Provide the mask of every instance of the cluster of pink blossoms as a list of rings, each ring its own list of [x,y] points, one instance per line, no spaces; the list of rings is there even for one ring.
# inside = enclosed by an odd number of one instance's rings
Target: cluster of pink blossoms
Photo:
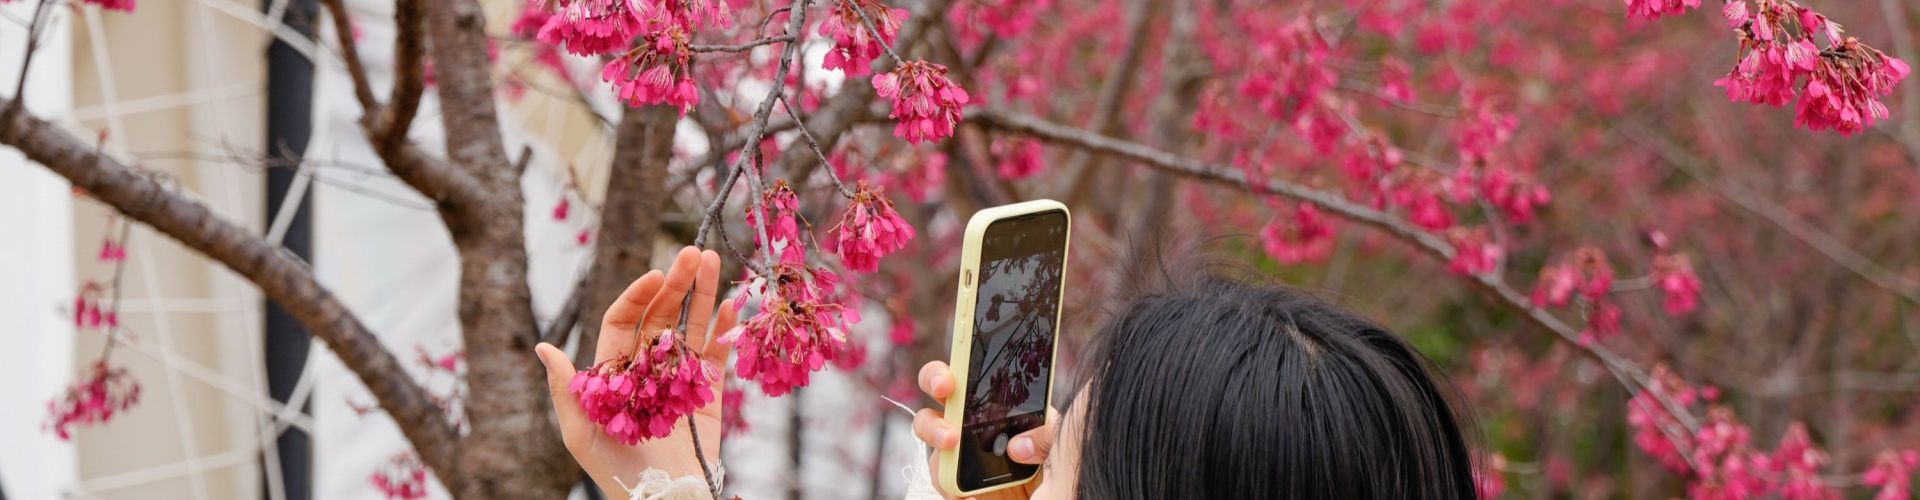
[[[1877,500],[1902,500],[1911,498],[1911,476],[1916,466],[1920,464],[1920,453],[1913,450],[1887,450],[1879,454],[1875,459],[1874,464],[1862,477],[1862,483],[1869,486],[1876,486],[1880,488],[1873,499]]]
[[[905,9],[888,7],[875,0],[833,0],[832,12],[817,28],[818,34],[831,38],[835,43],[825,56],[823,67],[827,69],[840,69],[850,76],[866,74],[869,70],[868,64],[883,53],[886,45],[891,45],[908,14]],[[871,21],[879,37],[874,37],[874,31],[866,28],[865,21]]]
[[[1713,500],[1776,497],[1791,500],[1824,500],[1840,498],[1840,491],[1819,472],[1828,462],[1828,455],[1815,444],[1803,423],[1792,422],[1771,453],[1752,444],[1752,433],[1729,408],[1720,404],[1718,390],[1713,387],[1694,387],[1663,366],[1654,367],[1645,386],[1629,400],[1627,419],[1634,432],[1633,440],[1636,446],[1674,472],[1691,473],[1687,487],[1689,498]],[[1907,498],[1911,469],[1920,459],[1920,453],[1884,451],[1863,477],[1862,484],[1882,487],[1876,499]],[[1707,416],[1693,431],[1672,410],[1686,410],[1705,405]]]
[[[876,272],[879,258],[903,248],[915,235],[915,229],[894,210],[892,202],[883,196],[880,189],[870,187],[866,180],[857,181],[851,201],[840,224],[830,231],[835,237],[835,246],[844,265],[850,270],[858,272]]]
[[[640,338],[631,355],[623,353],[576,373],[569,386],[588,419],[603,426],[607,433],[625,445],[632,445],[642,440],[663,437],[670,433],[676,420],[713,401],[715,396],[711,385],[721,377],[717,369],[683,348],[676,348],[676,334],[671,328],[654,333],[651,340]]]
[[[389,499],[415,500],[427,497],[426,466],[410,451],[401,451],[390,457],[387,462],[375,470],[370,477],[371,483]]]
[[[936,140],[953,135],[954,127],[962,118],[961,107],[967,104],[969,97],[967,92],[946,78],[947,68],[943,65],[917,60],[904,63],[892,72],[875,75],[871,81],[879,96],[892,100],[891,118],[899,120],[893,134],[915,144]]]
[[[1663,294],[1663,308],[1670,314],[1682,314],[1690,312],[1697,308],[1701,284],[1686,256],[1681,254],[1663,254],[1655,258],[1655,268],[1654,277],[1657,286]]]
[[[1460,274],[1473,275],[1493,272],[1504,257],[1505,249],[1499,244],[1489,241],[1484,228],[1457,228],[1448,232],[1448,241],[1453,245],[1455,252],[1448,264],[1451,271]]]
[[[1044,168],[1041,144],[1036,140],[1028,138],[1004,138],[994,142],[993,151],[999,159],[996,165],[996,171],[1003,179],[1022,179],[1033,175]]]
[[[1813,130],[1833,129],[1846,136],[1858,132],[1890,114],[1880,97],[1891,93],[1899,81],[1911,71],[1906,63],[1843,34],[1840,26],[1808,8],[1786,0],[1751,0],[1756,8],[1749,11],[1749,0],[1727,1],[1722,13],[1739,38],[1741,57],[1733,69],[1714,84],[1725,88],[1729,100],[1781,106],[1797,98],[1795,125]],[[1815,33],[1827,36],[1828,46],[1823,51],[1815,45]]]
[[[104,293],[104,289],[97,283],[90,280],[84,284],[74,300],[74,323],[76,328],[104,329],[109,330],[118,326],[116,311],[110,310],[102,306],[101,297]]]
[[[602,68],[602,81],[613,83],[616,96],[633,107],[643,103],[662,103],[678,107],[683,117],[698,101],[698,93],[691,75],[692,52],[688,49],[688,32],[676,26],[646,34],[646,42],[627,53],[615,57]]]
[[[138,402],[141,391],[139,383],[131,377],[125,369],[109,367],[104,359],[93,362],[88,378],[71,385],[61,397],[48,402],[49,416],[45,426],[63,440],[71,439],[72,427],[107,422],[116,412],[125,410]]]
[[[615,55],[602,70],[602,81],[611,82],[620,99],[632,105],[644,103],[663,103],[679,107],[684,115],[699,99],[691,78],[691,52],[688,47],[691,34],[708,25],[731,26],[732,19],[726,3],[709,0],[554,0],[560,7],[547,18],[535,36],[539,41],[564,48],[571,53],[584,56]],[[630,50],[628,44],[638,35],[644,40]],[[522,22],[537,18],[536,14],[522,13]]]
[[[1577,292],[1586,307],[1587,325],[1581,333],[1580,341],[1585,344],[1618,333],[1621,309],[1608,298],[1614,282],[1614,274],[1604,252],[1596,248],[1588,247],[1579,250],[1559,264],[1543,268],[1530,299],[1536,307],[1554,307],[1567,305]]]
[[[1276,214],[1261,231],[1260,236],[1264,248],[1268,255],[1280,263],[1287,264],[1318,260],[1330,255],[1333,245],[1333,227],[1317,206],[1311,203],[1298,203],[1291,212],[1291,218]]]
[[[758,382],[763,392],[770,396],[780,396],[809,383],[810,373],[821,369],[848,345],[847,328],[861,319],[856,310],[831,301],[838,278],[830,271],[792,262],[780,262],[747,289],[748,294],[760,297],[759,312],[722,335],[720,341],[732,344],[736,352],[735,371],[741,378]],[[745,301],[736,301],[737,308]]]
[[[633,7],[635,3],[628,0],[566,0],[557,2],[558,8],[538,31],[536,36],[541,41],[561,47],[573,54],[587,56],[623,50],[643,25],[643,20]]]
[[[1700,0],[1625,0],[1629,17],[1648,19],[1655,19],[1663,16],[1680,14],[1691,8],[1698,8],[1701,4]]]

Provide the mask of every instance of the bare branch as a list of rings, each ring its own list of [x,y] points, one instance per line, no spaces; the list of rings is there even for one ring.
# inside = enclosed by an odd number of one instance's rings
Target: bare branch
[[[441,101],[448,157],[454,163],[500,192],[517,191],[517,177],[512,176],[498,120],[490,62],[487,57],[484,13],[476,0],[437,1],[434,9],[429,9],[426,23],[436,74],[436,89]]]
[[[104,155],[77,138],[29,114],[25,112],[0,126],[0,138],[99,200],[233,270],[255,284],[268,299],[281,306],[324,343],[361,379],[395,421],[426,463],[437,470],[449,472],[438,476],[452,488],[458,489],[466,478],[454,473],[460,450],[459,439],[445,416],[360,320],[313,276],[305,264],[249,231],[221,218],[200,203],[171,191],[149,176]]]
[[[761,46],[784,42],[789,42],[797,40],[795,34],[790,33],[782,35],[762,38],[736,45],[711,45],[693,44],[688,46],[689,50],[696,52],[725,52],[732,53],[743,52]]]
[[[352,79],[356,98],[368,112],[376,109],[378,105],[355,42],[351,18],[343,0],[322,0],[332,19],[336,37],[341,48],[342,58]]]
[[[398,33],[395,44],[395,82],[383,117],[387,127],[382,136],[374,136],[383,156],[389,156],[405,143],[424,88],[424,48],[422,44],[423,21],[422,0],[399,0],[396,4],[395,19]]]
[[[1920,304],[1920,285],[1864,256],[1845,243],[1795,215],[1782,206],[1734,182],[1716,178],[1705,167],[1705,161],[1692,155],[1667,139],[1655,136],[1640,123],[1629,123],[1621,127],[1628,137],[1662,156],[1668,163],[1722,197],[1747,210],[1757,214],[1867,281],[1912,303]]]

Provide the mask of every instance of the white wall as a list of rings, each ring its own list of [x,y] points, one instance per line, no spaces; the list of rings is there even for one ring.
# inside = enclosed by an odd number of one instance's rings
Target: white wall
[[[0,419],[0,467],[0,488],[9,498],[30,499],[53,498],[76,478],[73,448],[41,430],[45,403],[71,379],[74,330],[70,314],[74,283],[72,211],[68,183],[9,148],[0,148],[0,232],[11,241],[0,245],[0,334],[8,346],[0,355]],[[40,114],[63,113],[72,106],[68,18],[51,25],[33,65],[27,87],[27,110]],[[0,33],[0,92],[12,92],[26,44],[26,31],[9,26]],[[32,16],[33,2],[0,3],[0,9],[10,18],[27,19]],[[65,19],[65,9],[54,9]]]

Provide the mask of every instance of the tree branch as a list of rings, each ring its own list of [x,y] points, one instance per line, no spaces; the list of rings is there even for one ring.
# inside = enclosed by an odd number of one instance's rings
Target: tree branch
[[[688,47],[692,52],[723,52],[734,53],[747,51],[757,47],[777,43],[794,41],[798,39],[794,34],[791,33],[777,36],[761,38],[740,44],[734,45],[709,45],[693,44]]]
[[[434,9],[429,9],[426,21],[435,68],[437,93],[440,98],[448,159],[496,190],[517,190],[518,180],[510,167],[500,130],[491,72],[491,64],[487,57],[484,13],[477,0],[454,0],[446,2],[437,2]]]
[[[381,104],[374,95],[352,34],[351,18],[342,0],[322,0],[332,18],[344,62],[354,83],[355,93],[363,108],[360,126],[375,146],[376,152],[396,176],[423,195],[435,201],[443,210],[463,206],[472,206],[482,203],[488,190],[472,177],[440,159],[426,154],[405,140],[407,132],[391,127]],[[396,99],[404,97],[398,83],[394,90]],[[407,28],[403,24],[401,39],[407,38]],[[416,21],[414,32],[419,29]]]
[[[813,137],[820,138],[822,151],[832,151],[845,132],[865,119],[871,102],[876,96],[875,89],[863,80],[854,79],[851,84],[842,86],[839,92],[825,105],[809,117],[808,130]],[[951,0],[931,0],[920,10],[914,11],[898,31],[894,46],[904,52],[929,32],[943,18]],[[795,179],[805,179],[811,175],[812,169],[819,166],[811,151],[806,148],[787,148],[777,162],[785,166]],[[893,71],[896,65],[893,60],[883,59],[872,67],[875,74]]]
[[[1659,154],[1671,165],[1718,195],[1740,207],[1762,217],[1840,265],[1869,282],[1912,303],[1920,304],[1920,285],[1877,263],[1856,251],[1849,245],[1796,216],[1785,208],[1738,184],[1713,177],[1704,165],[1704,161],[1683,150],[1679,146],[1664,138],[1656,137],[1641,124],[1631,123],[1621,127],[1628,137]]]
[[[398,0],[396,4],[395,20],[398,32],[395,44],[395,82],[383,118],[387,128],[383,134],[375,137],[383,157],[390,156],[400,147],[405,144],[424,89],[424,49],[422,42],[423,23],[422,0]]]
[[[243,228],[216,216],[204,205],[168,190],[149,176],[104,155],[77,138],[24,112],[0,126],[7,143],[117,210],[244,276],[321,340],[351,369],[376,397],[383,410],[390,414],[425,462],[436,470],[449,472],[439,476],[451,488],[459,489],[465,478],[453,473],[460,450],[458,436],[439,409],[359,319],[313,276],[305,264]]]

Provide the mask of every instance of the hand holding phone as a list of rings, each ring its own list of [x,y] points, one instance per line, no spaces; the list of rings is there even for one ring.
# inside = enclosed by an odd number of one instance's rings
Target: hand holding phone
[[[1013,438],[1049,423],[1048,411],[1071,222],[1065,205],[1049,200],[1039,200],[981,210],[968,223],[959,279],[949,374],[954,380],[953,391],[945,396],[945,420],[959,430],[955,447],[941,447],[938,480],[942,489],[955,495],[974,495],[1028,483],[1037,475],[1038,465],[1013,460],[1007,455]]]
[[[1046,424],[1018,435],[1010,441],[1006,455],[1021,464],[1041,464],[1048,459],[1055,437],[1057,415],[1049,408],[1050,417]],[[924,407],[915,414],[912,428],[917,438],[938,451],[952,449],[958,446],[960,428],[947,421],[942,410]],[[946,362],[930,361],[921,368],[917,379],[920,390],[933,399],[944,401],[955,391],[956,382]],[[1036,480],[1021,486],[996,490],[986,494],[969,497],[975,500],[1023,500],[1029,498],[1040,483]],[[940,471],[940,452],[928,456],[928,471]]]

